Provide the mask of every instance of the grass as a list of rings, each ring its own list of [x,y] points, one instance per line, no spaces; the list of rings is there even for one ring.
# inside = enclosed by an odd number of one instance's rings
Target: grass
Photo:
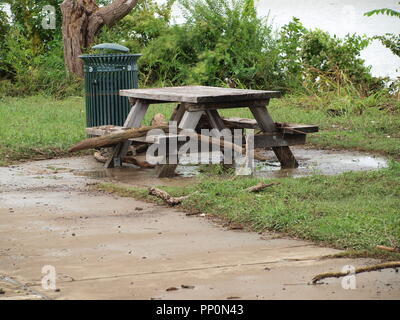
[[[21,160],[49,158],[68,155],[67,151],[69,147],[86,137],[85,130],[86,124],[84,99],[80,97],[73,97],[63,100],[59,100],[46,96],[32,96],[34,97],[18,98],[7,97],[0,99],[0,166],[8,165]],[[148,114],[145,120],[147,124],[157,111],[154,107]],[[164,112],[168,114],[172,113],[172,105],[167,106],[162,106]]]
[[[37,158],[41,157],[45,158],[67,154],[66,153],[67,148],[72,144],[84,138],[85,117],[84,116],[82,98],[70,98],[66,100],[60,101],[47,97],[36,96],[27,98],[4,98],[0,100],[0,164],[3,165],[12,163],[17,160]]]
[[[298,179],[288,178],[279,180],[279,184],[260,194],[248,194],[244,189],[257,183],[259,179],[228,176],[222,178],[216,172],[203,175],[197,184],[190,187],[166,189],[175,196],[198,191],[196,195],[183,203],[182,208],[187,210],[210,213],[232,222],[245,224],[251,230],[272,230],[282,232],[291,236],[310,240],[339,248],[347,248],[352,255],[377,256],[383,255],[374,249],[376,245],[400,246],[400,163],[393,160],[390,168],[368,173],[348,173],[334,177],[317,175]],[[309,143],[321,148],[357,149],[386,155],[393,159],[400,159],[400,101],[383,95],[377,95],[365,98],[336,94],[326,94],[319,96],[286,96],[272,101],[270,107],[273,118],[277,121],[317,124],[321,127],[321,133],[310,135]],[[77,97],[60,100],[38,96],[25,98],[0,98],[0,165],[6,165],[24,159],[45,158],[66,155],[69,147],[85,137],[84,99]],[[100,185],[102,189],[123,195],[149,199],[146,190],[125,188],[113,185]],[[152,106],[144,121],[147,125],[155,113],[163,113],[168,118],[172,112],[173,104]],[[245,109],[222,111],[224,116],[250,117],[249,111]]]
[[[188,187],[168,187],[164,189],[174,196],[186,195],[196,192],[196,195],[184,201],[180,208],[193,212],[212,214],[229,222],[242,224],[250,230],[257,231],[271,230],[283,233],[293,237],[310,240],[321,244],[343,249],[350,249],[357,252],[363,252],[363,256],[377,256],[376,245],[383,245],[394,247],[400,247],[400,163],[392,161],[390,168],[366,173],[352,172],[336,176],[324,176],[318,175],[301,178],[289,178],[273,180],[280,183],[257,195],[244,190],[264,180],[253,178],[246,178],[226,175],[221,180],[221,176],[209,175],[201,177],[198,183]],[[102,184],[97,187],[102,190],[157,202],[158,200],[148,195],[146,190],[109,184]],[[400,258],[400,255],[392,254],[391,258]]]
[[[322,148],[332,148],[355,149],[388,155],[395,158],[400,158],[400,102],[394,99],[390,100],[386,97],[370,97],[363,99],[333,94],[322,97],[294,96],[287,96],[282,99],[273,99],[269,108],[275,121],[317,124],[321,127],[321,133],[309,135],[309,143]],[[74,97],[63,100],[56,100],[49,97],[38,96],[25,98],[0,98],[0,165],[6,165],[22,159],[42,158],[66,155],[68,147],[85,138],[84,129],[85,125],[84,102],[83,98]],[[152,106],[146,116],[145,123],[149,123],[155,113],[164,113],[168,119],[171,114],[174,106],[170,104]],[[223,110],[223,116],[230,116],[251,117],[249,109]]]

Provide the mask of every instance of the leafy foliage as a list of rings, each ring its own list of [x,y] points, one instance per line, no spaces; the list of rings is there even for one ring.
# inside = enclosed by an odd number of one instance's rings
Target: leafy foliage
[[[32,95],[39,92],[45,92],[59,98],[82,93],[82,82],[72,76],[67,74],[64,67],[63,52],[63,47],[61,39],[55,39],[47,44],[49,52],[39,54],[34,51],[31,46],[31,42],[17,29],[13,29],[8,35],[5,42],[7,49],[3,53],[4,64],[0,66],[9,74],[11,80],[0,81],[0,91],[7,95],[16,96]]]
[[[380,15],[379,14],[391,16],[398,17],[400,18],[400,12],[392,9],[386,8],[382,8],[384,9],[378,9],[370,11],[364,14],[367,16],[378,15]],[[399,3],[400,5],[400,2]]]
[[[376,89],[382,87],[382,81],[371,76],[368,68],[360,57],[360,53],[369,43],[365,37],[349,35],[341,39],[320,30],[308,30],[296,18],[276,33],[267,18],[257,16],[253,0],[169,0],[160,6],[155,0],[142,0],[132,12],[110,29],[104,28],[98,36],[97,43],[112,42],[124,44],[133,52],[142,53],[143,57],[139,60],[141,86],[180,85],[199,84],[221,86],[229,85],[241,88],[272,89],[310,93],[348,90],[357,95],[368,95]],[[0,9],[0,43],[0,77],[10,79],[0,82],[0,92],[7,95],[27,95],[39,92],[54,94],[60,97],[81,92],[81,82],[67,75],[63,65],[63,51],[59,20],[57,30],[45,30],[39,27],[43,18],[40,14],[43,5],[52,4],[57,8],[61,0],[23,0],[16,2],[9,0],[0,0],[0,3],[10,3],[13,14],[13,23],[7,26]],[[186,22],[179,24],[172,24],[171,9],[175,1],[181,6]],[[98,5],[106,5],[111,0],[100,0]]]
[[[392,53],[400,57],[400,35],[398,35],[387,33],[386,35],[380,36],[375,36],[374,39],[380,40],[383,45],[392,51]],[[384,8],[382,9],[378,9],[370,11],[364,14],[367,16],[369,16],[381,14],[394,17],[400,18],[400,12],[392,9]]]
[[[0,0],[0,5],[4,4],[8,4],[10,7],[12,15],[13,26],[19,30],[31,43],[31,47],[34,52],[43,52],[46,48],[47,43],[60,36],[61,34],[61,12],[59,7],[63,0],[20,0],[16,1],[12,0]],[[43,8],[49,5],[53,6],[56,10],[56,29],[44,29],[42,26],[42,22],[45,17],[45,13],[43,12]]]
[[[254,8],[250,11],[249,6],[252,2],[241,0],[225,0],[221,1],[209,0],[180,0],[186,21],[183,25],[173,25],[168,32],[151,43],[144,49],[141,70],[146,74],[145,85],[158,82],[185,84],[223,85],[226,77],[240,87],[245,86],[259,88],[277,88],[282,86],[282,78],[278,63],[279,57],[277,44],[273,37],[272,29],[264,19],[257,18]]]
[[[287,71],[288,82],[293,86],[298,87],[302,85],[307,88],[312,87],[319,90],[327,90],[348,84],[359,85],[364,85],[373,82],[370,73],[370,69],[366,67],[364,61],[360,57],[361,51],[369,45],[369,39],[356,35],[348,35],[342,39],[335,36],[330,36],[328,33],[318,29],[314,30],[308,30],[301,23],[299,19],[295,18],[281,29],[279,42],[282,59],[282,68]]]
[[[120,43],[128,47],[133,52],[140,52],[153,40],[168,32],[170,25],[172,5],[174,4],[175,0],[167,0],[163,5],[158,5],[155,0],[147,0],[145,1],[140,1],[132,12],[121,20],[113,28],[103,28],[97,40],[97,43],[110,42]]]

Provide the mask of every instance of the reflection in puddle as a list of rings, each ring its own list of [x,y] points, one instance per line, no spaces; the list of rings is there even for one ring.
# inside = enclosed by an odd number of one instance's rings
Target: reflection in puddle
[[[293,152],[299,161],[300,167],[296,169],[286,169],[282,170],[279,163],[271,151],[266,151],[265,155],[269,160],[265,162],[256,161],[256,165],[255,176],[266,178],[299,177],[317,174],[330,175],[334,175],[352,171],[360,171],[375,170],[387,167],[387,160],[383,158],[367,154],[354,152],[322,150],[293,148]],[[75,171],[75,174],[96,179],[110,179],[125,183],[133,183],[146,186],[153,185],[161,185],[165,184],[181,186],[183,182],[188,184],[193,181],[193,177],[197,176],[200,172],[200,166],[196,165],[190,165],[190,161],[186,160],[183,165],[178,166],[177,172],[179,179],[174,178],[160,179],[156,177],[156,171],[151,169],[139,169],[133,166],[123,168],[109,169],[100,169],[92,171]]]

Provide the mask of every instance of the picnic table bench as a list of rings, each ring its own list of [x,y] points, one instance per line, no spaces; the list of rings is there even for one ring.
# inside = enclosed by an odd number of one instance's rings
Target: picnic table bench
[[[121,90],[119,95],[127,97],[132,107],[123,127],[108,126],[95,128],[87,128],[87,133],[93,136],[100,136],[112,132],[129,128],[136,128],[140,127],[148,109],[151,104],[172,103],[178,103],[169,121],[176,121],[179,129],[197,129],[201,119],[207,118],[209,129],[258,129],[261,133],[254,135],[254,148],[272,148],[283,168],[298,168],[298,163],[289,146],[305,144],[307,133],[318,132],[318,127],[313,125],[303,125],[274,122],[267,108],[271,98],[281,98],[281,93],[277,91],[250,90],[200,86],[183,86],[181,87],[173,87],[142,89]],[[106,163],[107,168],[121,166],[124,158],[132,141],[126,141],[114,147],[112,154]],[[218,110],[229,108],[249,108],[255,119],[227,118],[221,118]],[[158,172],[159,177],[169,177],[174,175],[177,164],[160,164]]]

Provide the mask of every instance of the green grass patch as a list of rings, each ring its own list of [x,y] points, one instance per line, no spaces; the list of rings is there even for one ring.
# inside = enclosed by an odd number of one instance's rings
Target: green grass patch
[[[65,154],[68,147],[74,143],[84,138],[85,118],[83,107],[83,102],[81,98],[71,98],[61,101],[48,97],[35,96],[26,98],[5,98],[0,100],[0,164],[4,165],[12,162],[16,160],[37,158],[38,157],[50,157]]]
[[[68,155],[67,151],[69,147],[86,137],[85,130],[86,125],[85,114],[85,106],[84,99],[80,97],[73,97],[63,100],[57,100],[48,96],[34,96],[25,98],[16,98],[8,97],[0,99],[0,165],[8,165],[20,160],[30,159],[47,158]],[[168,115],[172,114],[173,105],[162,105],[157,108],[151,108],[145,120],[148,124],[155,113],[160,112]]]
[[[308,142],[320,148],[350,149],[378,153],[391,156],[400,159],[400,101],[387,97],[378,97],[373,101],[371,97],[363,98],[345,97],[332,93],[323,97],[295,96],[288,95],[281,99],[272,99],[269,109],[275,121],[318,125],[320,129],[319,133],[308,135]],[[247,109],[233,109],[221,112],[224,116],[252,118],[251,112]]]
[[[364,251],[373,256],[378,255],[375,249],[377,245],[400,247],[400,162],[392,162],[389,168],[370,172],[351,172],[336,176],[322,176],[318,175],[301,178],[288,178],[275,180],[278,184],[260,193],[250,193],[244,190],[264,180],[253,178],[246,178],[226,175],[222,180],[221,176],[203,175],[196,184],[189,187],[169,187],[164,189],[174,196],[188,195],[196,191],[196,195],[184,201],[180,207],[186,210],[211,214],[235,223],[243,224],[253,231],[267,230],[280,232],[293,237],[310,240],[337,248]],[[159,202],[156,198],[147,195],[147,191],[142,189],[128,188],[111,184],[101,184],[97,188],[111,192],[115,192],[121,195]],[[394,257],[400,258],[400,254]]]
[[[337,95],[332,93],[321,97],[295,96],[288,95],[281,99],[273,99],[269,108],[274,120],[278,121],[320,125],[321,132],[309,135],[309,143],[321,148],[355,149],[388,155],[400,159],[400,102],[386,96],[359,98]],[[79,97],[73,97],[63,100],[59,100],[46,96],[36,96],[24,98],[0,98],[0,165],[9,164],[17,160],[54,157],[67,154],[67,149],[77,142],[85,138],[85,112],[84,99]],[[173,103],[163,105],[151,105],[144,124],[148,124],[156,113],[162,113],[168,119],[172,113],[174,107]],[[221,112],[225,116],[252,117],[248,109],[233,109]],[[332,110],[337,111],[332,114]]]

